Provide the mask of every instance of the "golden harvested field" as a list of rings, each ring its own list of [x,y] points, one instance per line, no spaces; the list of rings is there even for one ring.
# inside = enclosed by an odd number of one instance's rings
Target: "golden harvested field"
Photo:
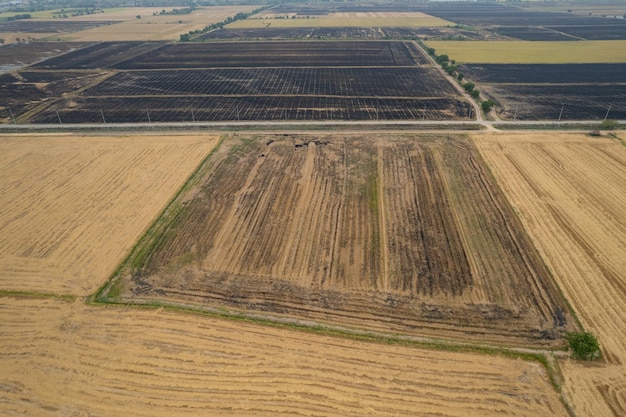
[[[82,295],[91,294],[113,272],[139,237],[165,206],[169,200],[218,141],[216,136],[124,136],[118,137],[58,135],[54,136],[2,135],[0,141],[0,285],[3,290]]]
[[[564,363],[565,391],[580,415],[597,416],[626,416],[626,210],[626,146],[613,138],[595,138],[582,134],[521,134],[503,133],[474,136],[475,142],[512,203],[516,207],[532,237],[566,296],[586,328],[598,336],[606,360],[604,364],[591,367],[572,362]]]
[[[111,287],[127,301],[153,299],[194,302],[275,313],[373,329],[443,337],[560,347],[564,331],[575,327],[545,265],[470,142],[464,136],[343,136],[335,134],[322,136],[288,135],[241,136],[227,140],[199,171],[193,183],[152,230]]]
[[[446,54],[459,63],[494,63],[543,64],[586,63],[626,63],[626,41],[620,40],[613,41],[579,41],[575,42],[563,41],[427,41],[426,44],[430,47],[435,48],[437,55]]]
[[[85,306],[81,301],[71,302],[49,299],[14,298],[0,296],[0,411],[1,415],[56,416],[198,416],[365,416],[404,416],[481,417],[509,415],[566,417],[567,413],[556,392],[547,381],[545,370],[537,363],[494,356],[432,351],[362,342],[167,311]]]
[[[375,12],[369,13],[356,12],[352,13],[330,13],[329,15],[291,18],[292,14],[284,14],[278,15],[261,13],[251,18],[234,22],[225,27],[230,28],[263,28],[267,27],[276,28],[319,27],[432,27],[454,25],[454,23],[418,12]]]
[[[114,12],[68,18],[68,20],[99,20],[89,18],[94,15],[103,20],[125,20],[120,23],[106,26],[102,26],[82,31],[51,37],[55,40],[61,36],[65,41],[96,41],[173,40],[178,40],[180,35],[191,31],[203,29],[210,24],[220,22],[241,12],[251,12],[256,6],[213,6],[199,8],[190,14],[176,15],[162,15],[152,16],[153,12],[160,12],[161,8],[142,8],[118,9]],[[137,19],[135,15],[140,15],[142,19]]]

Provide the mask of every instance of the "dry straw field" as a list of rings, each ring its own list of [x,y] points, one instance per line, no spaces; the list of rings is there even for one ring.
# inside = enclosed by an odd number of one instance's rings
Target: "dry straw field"
[[[579,415],[592,416],[621,416],[626,414],[626,258],[626,181],[626,148],[623,144],[624,136],[613,138],[593,138],[583,134],[507,134],[476,136],[475,142],[512,203],[519,211],[525,225],[565,294],[586,328],[597,334],[602,346],[606,363],[591,367],[572,362],[564,363],[565,392],[571,399]]]
[[[7,290],[62,294],[86,295],[92,293],[123,259],[150,222],[158,216],[172,194],[185,180],[217,142],[216,136],[169,137],[165,136],[120,137],[74,136],[24,136],[2,136],[0,142],[0,165],[2,169],[0,184],[0,289]]]

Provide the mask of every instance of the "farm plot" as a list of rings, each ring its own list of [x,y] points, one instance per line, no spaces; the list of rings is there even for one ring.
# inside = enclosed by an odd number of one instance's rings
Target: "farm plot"
[[[270,27],[261,28],[244,28],[238,29],[226,28],[209,32],[193,40],[248,40],[255,39],[259,40],[274,39],[279,40],[302,39],[392,39],[396,40],[427,39],[446,39],[469,40],[503,39],[503,37],[488,31],[463,29],[454,27],[382,27],[378,26],[366,27],[316,27],[304,28],[300,27],[290,28]]]
[[[101,308],[49,299],[0,297],[0,384],[2,395],[0,414],[39,417],[55,415],[95,415],[103,417],[130,415],[138,417],[197,416],[317,416],[322,417],[375,415],[382,417],[412,417],[418,414],[445,417],[495,417],[507,414],[522,417],[544,416],[567,417],[567,413],[540,364],[504,357],[428,350],[364,342],[174,312],[123,308]]]
[[[591,26],[599,29],[603,26],[617,26],[622,25],[626,30],[626,21],[620,21],[616,19],[607,19],[599,17],[578,15],[573,13],[559,12],[530,11],[525,8],[494,3],[481,3],[483,4],[451,2],[427,2],[416,5],[417,9],[425,13],[450,21],[471,26],[501,26],[505,27],[514,26],[544,27],[563,26]]]
[[[579,84],[561,85],[536,84],[532,85],[501,84],[484,84],[479,87],[490,96],[494,98],[498,105],[497,111],[503,118],[525,120],[601,120],[607,117],[618,119],[626,119],[626,84],[610,85],[583,85]]]
[[[85,91],[83,95],[92,96],[198,95],[312,95],[369,97],[376,96],[399,97],[427,97],[450,96],[456,94],[454,89],[450,84],[437,85],[430,80],[438,78],[438,71],[433,68],[395,67],[387,68],[382,67],[364,68],[360,67],[346,68],[309,68],[246,68],[206,70],[182,70],[130,71],[118,73],[96,86]]]
[[[626,84],[626,63],[615,63],[613,64],[464,64],[459,66],[459,71],[463,72],[467,77],[478,83],[508,83],[531,84],[541,83],[556,84]]]
[[[189,187],[141,242],[112,285],[125,302],[159,299],[176,302],[197,302],[199,307],[220,305],[382,330],[485,341],[558,346],[563,331],[574,326],[543,262],[472,146],[462,137],[350,137],[268,136],[231,138],[209,159]]]
[[[626,63],[626,41],[581,41],[577,42],[565,41],[538,41],[534,42],[522,41],[511,41],[501,42],[479,41],[466,42],[460,41],[427,41],[429,47],[435,48],[438,54],[446,54],[459,63],[519,64],[566,64],[589,63]]]
[[[626,64],[520,64],[516,65],[500,64],[464,64],[459,67],[466,77],[479,85],[480,90],[493,98],[498,103],[497,110],[498,114],[501,118],[527,120],[555,119],[570,120],[596,120],[608,117],[622,119],[626,117]]]
[[[61,70],[64,69],[96,69],[109,67],[123,60],[127,60],[137,55],[152,51],[164,45],[164,43],[158,42],[101,42],[90,46],[77,50],[55,58],[52,58],[32,66],[32,68]]]
[[[2,46],[2,54],[0,54],[0,73],[3,67],[12,68],[25,66],[41,60],[82,48],[90,45],[89,43],[81,42],[32,42],[27,44],[23,43],[15,43]]]
[[[105,138],[101,137],[51,136],[2,136],[0,143],[0,164],[3,168],[0,178],[0,290],[86,295],[92,293],[113,271],[136,240],[217,141],[216,137],[174,137],[158,136]]]
[[[564,33],[556,29],[551,29],[542,27],[522,26],[521,27],[515,26],[506,26],[504,27],[498,27],[490,30],[494,32],[507,37],[515,38],[527,41],[574,41],[581,40],[580,38]]]
[[[414,42],[386,41],[356,42],[351,41],[321,42],[247,42],[180,44],[157,46],[149,52],[129,59],[109,66],[126,69],[101,73],[109,79],[53,100],[31,100],[37,111],[15,111],[14,117],[21,121],[40,123],[126,122],[253,120],[364,120],[388,119],[453,120],[471,118],[471,106],[430,63]],[[91,58],[103,65],[113,61],[108,55],[98,62],[97,58],[111,48],[103,47],[78,53],[62,64],[58,61],[43,63],[52,68],[62,65],[69,67],[91,65]],[[22,83],[7,82],[6,89],[21,89]],[[145,44],[137,44],[139,51]]]
[[[16,20],[18,21],[4,22],[0,22],[0,33],[7,32],[17,32],[38,34],[63,33],[68,33],[80,31],[101,26],[106,26],[120,22],[116,21],[45,21],[23,20]]]
[[[452,98],[387,98],[324,96],[260,96],[256,95],[242,96],[207,96],[131,97],[112,98],[106,97],[90,97],[60,100],[31,116],[20,118],[35,123],[66,123],[149,122],[264,120],[403,120],[411,119],[422,120],[470,120],[471,104]]]
[[[345,42],[251,42],[225,43],[194,43],[172,44],[116,64],[113,68],[122,69],[150,69],[193,68],[246,67],[281,66],[408,66],[428,62],[421,51],[412,43],[377,41],[347,41]]]
[[[26,71],[0,75],[0,92],[4,100],[0,105],[0,120],[8,123],[13,122],[21,116],[30,114],[31,112],[36,113],[41,106],[46,106],[51,97],[57,97],[97,82],[109,74],[93,71],[67,71],[45,72]]]
[[[265,28],[251,28],[233,29],[225,28],[218,30],[211,31],[198,37],[194,38],[194,41],[201,40],[250,40],[256,39],[261,40],[275,39],[280,40],[303,39],[382,39],[383,37],[379,28],[371,27],[333,27],[321,28],[317,27],[305,28],[283,28],[267,27]]]
[[[552,132],[548,134],[541,133],[476,135],[474,140],[507,196],[519,212],[526,227],[584,326],[598,336],[606,363],[591,367],[567,361],[564,365],[565,389],[578,415],[623,416],[626,411],[626,334],[626,216],[623,211],[626,203],[626,148],[613,138],[594,138],[581,134],[560,134]]]

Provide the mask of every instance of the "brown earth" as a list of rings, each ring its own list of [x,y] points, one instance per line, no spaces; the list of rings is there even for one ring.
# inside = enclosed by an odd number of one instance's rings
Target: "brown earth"
[[[576,362],[566,362],[563,366],[565,381],[564,388],[578,415],[599,416],[626,416],[626,291],[626,181],[626,148],[617,136],[598,138],[583,134],[531,133],[518,134],[501,133],[474,135],[474,140],[504,191],[516,209],[563,291],[586,328],[598,336],[605,359],[603,364],[590,367]]]
[[[122,136],[116,137],[60,135],[43,136],[21,135],[3,136],[0,140],[0,164],[3,168],[0,180],[0,289],[18,291],[87,295],[95,291],[123,259],[149,224],[156,218],[172,196],[217,142],[217,136]]]
[[[274,313],[386,331],[497,342],[559,346],[565,329],[574,329],[562,298],[558,294],[546,267],[472,145],[465,137],[435,136],[334,136],[264,136],[235,138],[224,143],[196,177],[195,186],[180,195],[178,201],[159,222],[162,229],[152,230],[120,277],[124,278],[122,297],[127,301],[153,299],[187,301]],[[117,293],[121,285],[116,281],[113,292]]]

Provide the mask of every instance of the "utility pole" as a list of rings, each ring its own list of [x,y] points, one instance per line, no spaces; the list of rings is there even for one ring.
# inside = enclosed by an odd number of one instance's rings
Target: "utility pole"
[[[562,115],[564,107],[564,105],[562,105],[559,116],[558,120],[560,123]]]
[[[58,111],[55,111],[60,125],[61,123],[62,125],[62,122],[59,114]]]
[[[100,110],[103,123],[106,123],[105,117],[102,109]]]
[[[193,122],[195,122],[195,118],[193,109],[191,109],[192,121]]]
[[[146,111],[147,113],[148,122],[151,123],[151,120],[148,108]]]
[[[611,105],[609,105],[608,109],[605,115],[604,119],[605,121],[608,117],[609,113],[611,109]]]
[[[11,118],[13,122],[13,124],[16,124],[16,121],[14,116],[10,108],[8,108]]]

